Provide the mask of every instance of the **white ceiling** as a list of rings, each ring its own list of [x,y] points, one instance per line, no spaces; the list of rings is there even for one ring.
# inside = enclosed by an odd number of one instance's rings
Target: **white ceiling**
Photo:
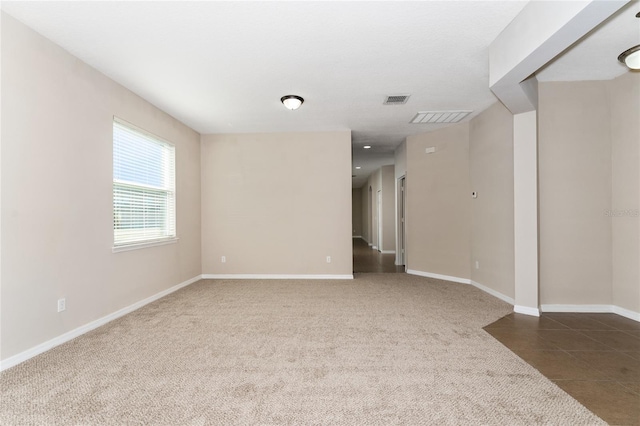
[[[518,1],[315,2],[1,2],[3,10],[200,133],[270,132],[352,130],[354,164],[363,167],[355,173],[354,187],[360,186],[369,174],[379,166],[393,163],[393,149],[409,135],[429,131],[444,125],[408,124],[418,110],[473,110],[467,121],[497,100],[489,90],[488,46],[527,3]],[[614,60],[618,53],[634,44],[634,21],[622,15],[626,30],[602,30],[607,42],[585,41],[566,54],[581,59],[591,50],[606,51],[601,65],[590,64],[578,74],[570,61],[556,60],[539,74],[541,80],[612,78],[626,71]],[[288,111],[279,102],[281,95],[294,94],[305,97],[305,103],[298,111]],[[407,105],[383,106],[386,95],[411,94]],[[369,151],[361,148],[366,144],[374,146]]]

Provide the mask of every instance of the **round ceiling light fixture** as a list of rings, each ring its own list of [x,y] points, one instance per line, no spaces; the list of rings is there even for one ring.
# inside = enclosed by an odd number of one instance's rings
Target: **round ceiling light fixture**
[[[635,70],[640,70],[640,44],[630,48],[621,53],[618,57],[618,60],[624,64],[629,68]],[[635,16],[636,18],[640,18],[640,11]]]
[[[301,97],[296,95],[286,95],[281,98],[281,101],[286,108],[290,110],[295,110],[299,108],[305,100]]]
[[[618,57],[618,60],[623,63],[629,68],[635,70],[640,70],[640,45],[635,46],[630,48],[621,53]]]
[[[366,145],[362,147],[365,149],[369,149],[372,147],[370,145]]]

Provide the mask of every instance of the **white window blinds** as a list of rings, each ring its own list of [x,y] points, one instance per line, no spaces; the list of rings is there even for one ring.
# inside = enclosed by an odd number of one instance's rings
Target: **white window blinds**
[[[175,215],[175,146],[114,117],[113,128],[113,200],[114,222],[114,247],[141,244],[176,238]]]

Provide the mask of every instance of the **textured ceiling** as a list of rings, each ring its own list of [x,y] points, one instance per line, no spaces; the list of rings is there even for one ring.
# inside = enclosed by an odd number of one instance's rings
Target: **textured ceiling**
[[[270,132],[352,130],[354,163],[363,169],[355,172],[354,186],[359,186],[376,167],[393,162],[393,150],[408,135],[432,130],[444,125],[408,124],[416,112],[424,110],[474,110],[465,122],[497,100],[489,90],[488,46],[527,3],[519,1],[331,2],[3,2],[1,8],[89,64],[201,133]],[[543,80],[558,80],[573,72],[559,60],[540,73]],[[287,111],[278,101],[285,93],[305,97],[305,104],[297,111]],[[406,105],[383,106],[385,95],[411,94]],[[369,151],[361,148],[366,144],[374,146]]]
[[[607,80],[615,78],[626,72],[630,72],[626,66],[617,60],[617,56],[625,50],[640,43],[640,19],[635,17],[636,13],[640,12],[640,4],[639,0],[635,0],[630,2],[580,40],[570,47],[535,74],[539,81],[568,81],[591,80]]]

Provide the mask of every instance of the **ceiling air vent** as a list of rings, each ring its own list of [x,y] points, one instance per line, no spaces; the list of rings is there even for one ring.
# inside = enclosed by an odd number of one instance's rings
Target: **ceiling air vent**
[[[447,123],[456,123],[460,121],[474,111],[423,111],[417,113],[415,117],[409,123],[418,124]]]
[[[385,105],[397,105],[406,104],[407,100],[409,99],[410,95],[390,95],[385,98],[385,99],[383,103]]]

